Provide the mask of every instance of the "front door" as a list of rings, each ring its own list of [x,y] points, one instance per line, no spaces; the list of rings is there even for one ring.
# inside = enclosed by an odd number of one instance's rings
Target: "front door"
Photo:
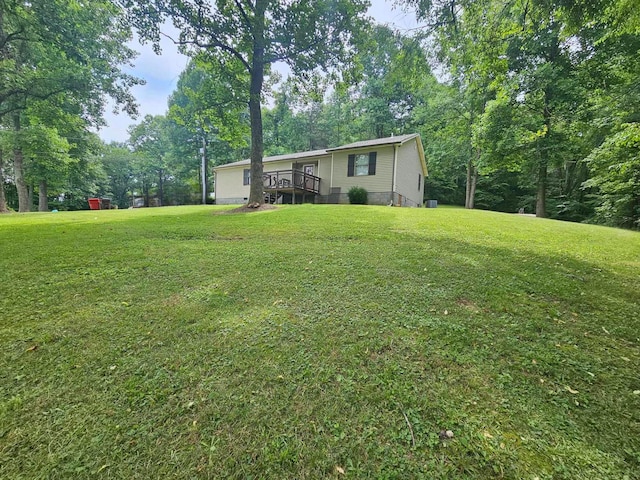
[[[307,175],[314,175],[315,169],[315,165],[311,164],[307,165],[304,165],[303,170],[305,174],[305,189],[310,191],[314,191],[314,179],[312,178],[307,177]]]

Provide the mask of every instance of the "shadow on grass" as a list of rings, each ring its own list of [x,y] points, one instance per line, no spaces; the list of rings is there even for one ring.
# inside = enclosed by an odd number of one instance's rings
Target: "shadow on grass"
[[[103,471],[112,476],[244,478],[248,476],[314,478],[335,475],[339,466],[355,477],[413,476],[486,478],[495,477],[621,478],[638,470],[638,396],[632,394],[638,366],[638,279],[567,255],[536,255],[518,248],[483,247],[455,238],[439,239],[394,230],[393,213],[354,218],[347,230],[342,222],[326,223],[331,211],[320,211],[312,222],[301,210],[284,214],[279,211],[254,220],[192,223],[170,218],[159,225],[131,220],[99,230],[79,225],[75,236],[79,245],[95,236],[102,252],[50,245],[48,262],[32,268],[7,264],[13,282],[3,306],[11,317],[2,327],[0,476],[93,476]],[[454,439],[443,443],[437,434],[443,429],[454,430]],[[34,240],[34,250],[49,246],[45,240]]]

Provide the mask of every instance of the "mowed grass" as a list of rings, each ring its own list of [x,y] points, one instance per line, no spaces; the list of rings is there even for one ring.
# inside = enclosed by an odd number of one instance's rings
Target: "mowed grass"
[[[454,209],[401,209],[384,207],[304,205],[242,215],[220,215],[222,207],[194,207],[1,216],[0,226],[0,478],[254,478],[403,478],[640,479],[640,233],[489,212]]]

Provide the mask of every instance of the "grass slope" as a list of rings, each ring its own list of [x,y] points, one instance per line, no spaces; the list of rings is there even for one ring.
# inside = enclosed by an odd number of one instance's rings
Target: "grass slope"
[[[0,478],[436,478],[640,479],[640,234],[632,232],[480,211],[306,205],[244,215],[212,215],[221,208],[196,207],[1,216],[0,226]],[[455,437],[442,441],[440,431],[450,429]]]

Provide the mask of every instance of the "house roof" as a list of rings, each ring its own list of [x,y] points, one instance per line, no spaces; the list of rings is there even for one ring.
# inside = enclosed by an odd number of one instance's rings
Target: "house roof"
[[[328,155],[327,150],[316,150],[312,151],[300,152],[273,156],[263,157],[263,163],[276,162],[276,161],[293,160],[302,159],[312,157],[324,156]],[[245,165],[250,165],[250,159],[246,159],[241,161],[231,163],[214,167],[217,169],[229,167],[235,167]]]
[[[419,137],[419,134],[409,134],[407,135],[395,136],[351,143],[349,144],[327,149],[327,152],[339,151],[342,150],[362,148],[385,145],[401,145],[412,139]]]
[[[365,148],[388,145],[402,145],[407,142],[416,139],[420,156],[422,170],[424,175],[428,176],[422,144],[419,133],[410,134],[376,139],[356,142],[328,149],[294,153],[267,157],[263,157],[263,163],[300,159],[330,155],[333,152],[354,149]],[[250,165],[250,158],[244,160],[214,167],[214,170],[241,166]]]

